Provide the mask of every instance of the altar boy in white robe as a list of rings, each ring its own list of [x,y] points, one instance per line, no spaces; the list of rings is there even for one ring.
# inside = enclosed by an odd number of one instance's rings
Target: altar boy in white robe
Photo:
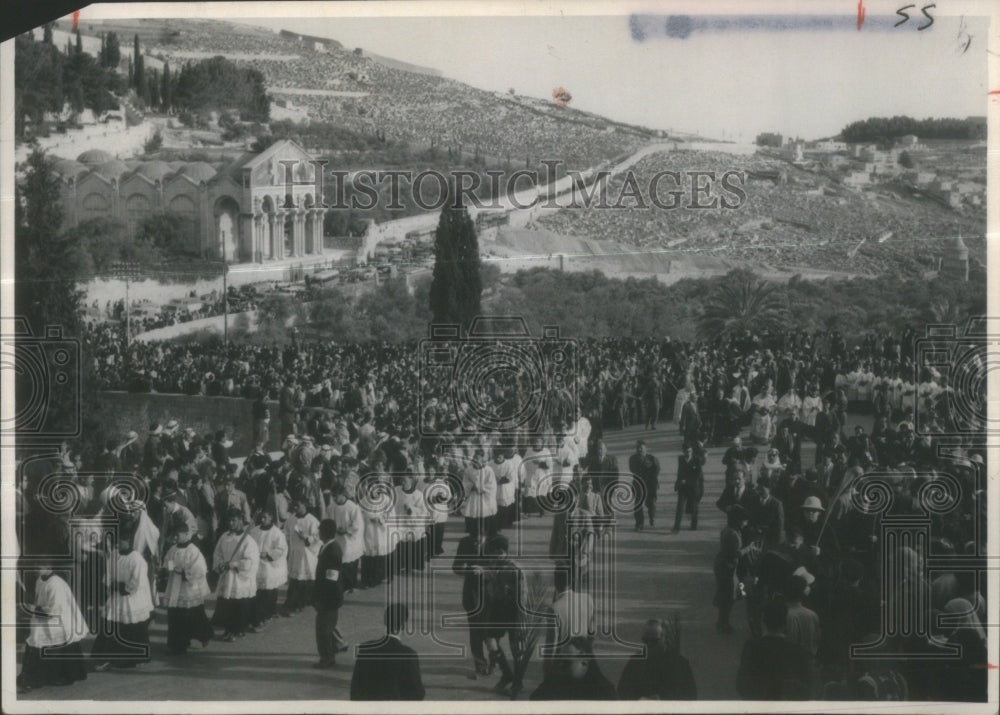
[[[228,516],[229,530],[221,536],[214,551],[213,564],[219,575],[216,593],[218,599],[213,620],[224,629],[222,642],[232,642],[249,632],[256,632],[251,623],[260,557],[258,545],[245,529],[243,513],[237,509],[231,509]]]
[[[108,581],[109,593],[105,606],[105,618],[92,649],[92,657],[101,661],[96,670],[103,671],[113,667],[140,667],[149,661],[149,639],[148,628],[153,606],[147,562],[133,547],[132,536],[120,535],[118,543],[118,554],[109,558]]]
[[[35,597],[31,612],[30,632],[25,649],[21,673],[17,678],[17,691],[22,692],[47,685],[65,685],[87,678],[86,665],[80,643],[89,631],[85,618],[74,597],[70,587],[63,578],[55,574],[50,565],[43,565],[35,585]]]
[[[184,524],[178,526],[175,532],[176,542],[165,554],[163,569],[167,577],[162,602],[167,607],[167,648],[172,655],[186,654],[192,640],[199,640],[204,648],[213,637],[213,631],[205,611],[204,602],[210,591],[207,581],[207,565],[201,550],[191,540],[191,526]]]
[[[259,524],[251,529],[251,535],[260,549],[260,563],[257,575],[257,588],[252,625],[258,629],[276,616],[278,589],[288,582],[288,565],[287,561],[288,547],[284,532],[275,525],[273,512],[265,509],[260,512]]]
[[[286,521],[284,527],[288,548],[288,586],[285,604],[281,612],[281,616],[289,616],[299,612],[311,602],[312,590],[318,554],[321,543],[319,535],[319,520],[308,512],[309,502],[304,498],[298,497],[292,503],[293,512]]]
[[[333,519],[337,526],[337,534],[336,539],[342,550],[341,585],[344,593],[349,593],[357,586],[359,562],[364,552],[364,518],[360,506],[354,501],[348,498],[343,481],[335,480],[332,485],[332,499],[326,511],[326,518]]]

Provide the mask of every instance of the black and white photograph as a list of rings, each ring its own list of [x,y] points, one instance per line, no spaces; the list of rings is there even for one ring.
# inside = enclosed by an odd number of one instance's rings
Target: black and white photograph
[[[996,240],[1000,97],[1000,7],[988,1],[644,2],[99,3],[49,17],[0,44],[2,317],[2,701],[6,712],[417,712],[602,712],[996,712],[1000,702],[996,442],[1000,322],[990,314],[988,238]]]

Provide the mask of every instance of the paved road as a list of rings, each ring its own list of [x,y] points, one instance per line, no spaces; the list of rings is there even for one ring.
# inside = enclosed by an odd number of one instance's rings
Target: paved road
[[[682,653],[691,661],[700,699],[736,699],[735,676],[741,647],[748,634],[744,610],[738,605],[733,614],[734,634],[716,635],[712,564],[724,518],[714,504],[723,487],[722,448],[709,448],[705,472],[705,492],[698,531],[689,531],[687,520],[679,535],[669,535],[675,503],[672,487],[680,439],[673,424],[663,421],[657,430],[644,432],[640,426],[605,434],[609,452],[618,457],[620,468],[625,469],[636,439],[642,436],[661,462],[661,489],[655,528],[636,533],[630,515],[623,515],[616,528],[616,574],[614,614],[606,614],[620,640],[638,642],[644,620],[680,613]],[[316,660],[312,610],[274,622],[264,631],[232,644],[212,642],[207,649],[179,658],[165,654],[165,613],[158,612],[151,630],[153,657],[142,671],[92,673],[87,681],[63,688],[47,688],[26,694],[26,699],[169,700],[302,700],[347,698],[354,653],[342,653],[334,670],[319,672],[309,667]],[[450,573],[451,560],[463,526],[455,517],[447,525],[445,555],[436,560],[424,581],[402,581],[405,587],[431,584],[423,598],[412,597],[425,618],[432,613],[438,639],[417,633],[405,639],[420,653],[428,700],[497,700],[491,690],[496,678],[473,680],[470,661],[448,646],[468,642],[461,626],[447,628],[445,614],[460,614],[460,578]],[[385,589],[353,592],[341,612],[340,629],[352,645],[381,635]],[[522,520],[522,564],[543,563],[551,527],[551,517]],[[605,636],[595,644],[606,676],[617,683],[628,650]],[[524,697],[540,682],[540,667],[534,662],[529,670]],[[813,446],[803,445],[803,463],[811,463]]]

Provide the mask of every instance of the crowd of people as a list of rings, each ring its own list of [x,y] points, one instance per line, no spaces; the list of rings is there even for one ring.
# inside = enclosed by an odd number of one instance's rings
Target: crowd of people
[[[406,71],[354,52],[352,48],[316,52],[310,44],[280,37],[252,38],[201,29],[153,49],[153,53],[178,66],[193,52],[208,50],[229,57],[239,64],[247,63],[264,74],[268,88],[279,90],[321,90],[359,94],[351,95],[294,94],[293,103],[306,109],[313,118],[324,121],[334,119],[342,126],[366,133],[383,132],[388,139],[442,147],[463,147],[466,152],[475,151],[496,161],[509,158],[515,166],[526,160],[526,152],[536,161],[547,156],[559,157],[574,167],[585,168],[641,146],[651,138],[634,132],[608,131],[593,117],[573,116],[571,110],[495,95],[434,74]]]
[[[538,224],[560,234],[599,239],[613,238],[626,245],[650,248],[675,248],[679,253],[711,251],[715,255],[736,260],[748,260],[780,266],[813,266],[825,269],[837,265],[876,276],[889,272],[913,275],[935,265],[942,244],[932,238],[954,237],[958,226],[963,236],[983,236],[985,214],[960,216],[934,202],[903,197],[888,189],[860,194],[846,191],[822,174],[794,168],[773,159],[697,150],[682,150],[645,157],[632,168],[646,208],[619,210],[574,209],[553,213],[539,219]],[[735,202],[737,197],[720,189],[721,176],[730,171],[746,171],[746,184],[734,183],[747,194],[737,210],[718,210],[719,201]],[[691,169],[714,172],[714,185],[701,177],[700,182],[713,190],[697,198],[699,204],[715,202],[716,210],[683,210],[693,201]],[[678,210],[644,210],[655,207],[649,187],[659,172],[676,171],[684,177],[679,187],[670,177],[659,179],[655,194],[662,205],[678,201]],[[608,181],[609,203],[614,204],[622,192],[622,177]],[[973,255],[985,259],[984,245],[980,240],[966,241]],[[893,235],[883,243],[875,238],[886,230]],[[770,177],[781,172],[787,177],[785,183]],[[683,192],[675,199],[669,192]]]
[[[462,578],[474,672],[484,678],[499,669],[498,693],[516,697],[525,687],[524,578],[510,552],[518,521],[552,516],[548,549],[556,591],[541,683],[531,697],[637,697],[657,683],[672,682],[671,698],[693,697],[695,687],[662,624],[646,626],[659,660],[627,668],[617,689],[604,681],[594,650],[593,592],[600,575],[592,572],[607,520],[631,514],[638,532],[656,523],[662,460],[640,439],[627,461],[607,452],[604,431],[637,423],[654,432],[671,417],[683,440],[674,478],[674,534],[687,516],[696,530],[709,448],[724,443],[725,488],[716,503],[727,522],[714,563],[718,637],[732,633],[731,611],[743,600],[751,639],[744,649],[736,684],[742,698],[976,700],[985,694],[985,592],[970,571],[929,570],[921,554],[906,546],[886,546],[868,506],[880,494],[893,514],[929,515],[935,558],[985,554],[984,448],[967,437],[947,444],[925,434],[982,431],[984,425],[962,422],[983,409],[954,411],[955,393],[945,376],[928,368],[913,379],[915,333],[866,336],[850,348],[841,335],[792,332],[773,335],[744,335],[695,346],[663,340],[592,340],[577,345],[576,403],[568,389],[546,401],[533,435],[507,418],[526,395],[525,383],[496,376],[464,394],[479,401],[475,406],[453,404],[454,374],[422,370],[415,346],[294,343],[283,347],[134,344],[118,364],[102,354],[96,366],[107,386],[212,394],[202,383],[210,373],[221,394],[252,396],[253,451],[236,460],[226,431],[204,435],[173,420],[109,440],[97,454],[82,454],[68,444],[58,457],[57,482],[70,486],[77,514],[121,518],[118,545],[76,547],[72,557],[89,564],[78,573],[108,573],[99,588],[65,580],[54,566],[23,577],[24,597],[35,604],[20,683],[24,688],[82,678],[80,642],[91,631],[99,634],[90,653],[99,668],[140,666],[148,657],[148,623],[156,607],[167,608],[168,650],[177,655],[217,638],[233,642],[314,605],[318,668],[334,667],[345,642],[336,625],[350,593],[423,576],[429,560],[447,558],[451,517],[463,524],[451,568]],[[928,627],[900,631],[876,665],[849,657],[849,646],[881,632],[882,559],[891,559],[906,576],[889,598],[929,593]],[[53,486],[24,472],[17,497],[22,553],[66,553],[69,521],[51,510]],[[961,660],[909,658],[915,648],[926,655],[961,643]],[[76,610],[84,627],[60,632],[51,619]],[[849,428],[848,409],[873,414],[874,429]],[[136,475],[137,479],[104,484],[91,473]],[[41,648],[67,648],[69,659],[49,660]],[[500,417],[486,431],[475,421],[484,410]],[[279,453],[264,449],[274,428],[283,438]],[[816,444],[813,464],[802,458],[803,442]],[[214,591],[216,607],[210,620],[204,607]]]

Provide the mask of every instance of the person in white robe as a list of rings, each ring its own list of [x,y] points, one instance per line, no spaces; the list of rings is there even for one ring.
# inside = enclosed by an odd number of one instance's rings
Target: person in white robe
[[[408,572],[412,574],[423,571],[426,562],[427,536],[427,528],[430,522],[431,514],[422,491],[418,487],[416,475],[408,473],[403,476],[403,484],[396,487],[395,513],[389,523],[389,542],[395,544],[394,553],[390,560],[390,578]]]
[[[374,495],[378,493],[387,494],[394,491],[387,475],[381,474],[375,476],[368,476],[359,485],[360,504],[364,523],[364,551],[361,561],[361,588],[373,588],[382,584],[388,571],[388,561],[391,550],[387,525],[389,514],[386,504],[380,502]]]
[[[479,528],[490,534],[496,533],[496,521],[497,503],[496,499],[497,485],[495,474],[492,468],[485,463],[485,451],[480,447],[476,447],[472,458],[463,471],[463,487],[464,497],[461,509],[462,514],[465,519],[465,532],[472,533],[472,528]],[[482,522],[475,525],[471,522]]]
[[[424,493],[426,503],[431,515],[430,529],[428,547],[428,558],[439,556],[444,553],[443,542],[446,524],[449,518],[453,497],[452,488],[447,479],[446,474],[440,465],[434,464],[430,467],[431,471],[425,478],[421,488]]]
[[[326,518],[333,519],[337,526],[337,541],[341,548],[342,553],[341,584],[345,594],[353,591],[357,584],[360,559],[364,552],[364,518],[359,505],[348,497],[343,482],[336,480],[332,488],[332,499],[326,510]]]
[[[753,400],[754,412],[751,427],[751,437],[759,443],[769,443],[773,438],[775,433],[774,416],[776,405],[776,400],[772,383],[769,379],[766,386]]]
[[[285,603],[280,615],[288,616],[299,612],[310,603],[312,587],[314,579],[318,553],[321,543],[319,536],[319,520],[308,512],[308,501],[302,498],[295,498],[293,502],[293,512],[288,518],[285,524],[285,534],[288,547],[288,586]]]
[[[148,627],[154,607],[152,597],[147,562],[133,547],[132,536],[120,535],[118,545],[118,554],[108,559],[108,596],[105,606],[105,621],[94,643],[91,658],[101,661],[96,670],[102,671],[112,667],[134,667],[144,665],[149,659],[149,640]]]
[[[208,567],[200,549],[191,540],[191,530],[185,523],[175,530],[176,542],[165,554],[162,569],[166,579],[162,600],[167,609],[167,650],[174,655],[182,655],[189,649],[192,640],[199,640],[204,648],[213,637],[213,631],[205,611],[204,602],[210,591],[207,580]]]
[[[86,662],[80,643],[89,633],[87,622],[74,597],[70,587],[63,578],[54,573],[50,565],[43,565],[34,588],[34,602],[31,607],[30,631],[25,648],[21,672],[17,677],[17,692],[23,692],[48,685],[66,685],[87,678]]]
[[[811,427],[815,426],[816,421],[816,417],[822,409],[822,398],[819,392],[819,387],[815,385],[810,388],[809,394],[802,400],[802,421]]]
[[[492,466],[497,484],[497,528],[501,530],[508,529],[513,526],[516,509],[516,492],[518,477],[515,465],[506,458],[505,450],[501,447],[496,447],[494,453],[494,462]]]
[[[219,575],[216,591],[217,601],[213,622],[224,629],[221,641],[232,642],[248,632],[257,632],[251,624],[254,600],[256,593],[260,554],[257,544],[247,531],[242,510],[232,508],[228,515],[229,528],[219,539],[214,550],[213,567]]]
[[[278,589],[288,582],[288,546],[285,534],[275,523],[273,513],[265,509],[260,512],[259,524],[254,526],[250,532],[260,551],[260,561],[257,574],[257,590],[255,598],[252,625],[258,629],[277,616],[277,607]]]
[[[684,386],[677,392],[673,412],[673,420],[675,424],[679,424],[683,407],[686,403],[690,394],[694,389],[693,383],[690,373],[686,378]]]
[[[802,405],[802,401],[794,390],[794,387],[790,387],[788,391],[778,399],[776,407],[775,424],[778,426],[787,421],[794,423],[800,421]]]
[[[522,513],[526,516],[532,514],[542,516],[543,512],[539,504],[539,499],[547,497],[551,481],[550,473],[554,457],[548,447],[544,446],[541,436],[534,436],[530,447],[526,451],[525,456],[520,468],[520,478],[523,504]]]

